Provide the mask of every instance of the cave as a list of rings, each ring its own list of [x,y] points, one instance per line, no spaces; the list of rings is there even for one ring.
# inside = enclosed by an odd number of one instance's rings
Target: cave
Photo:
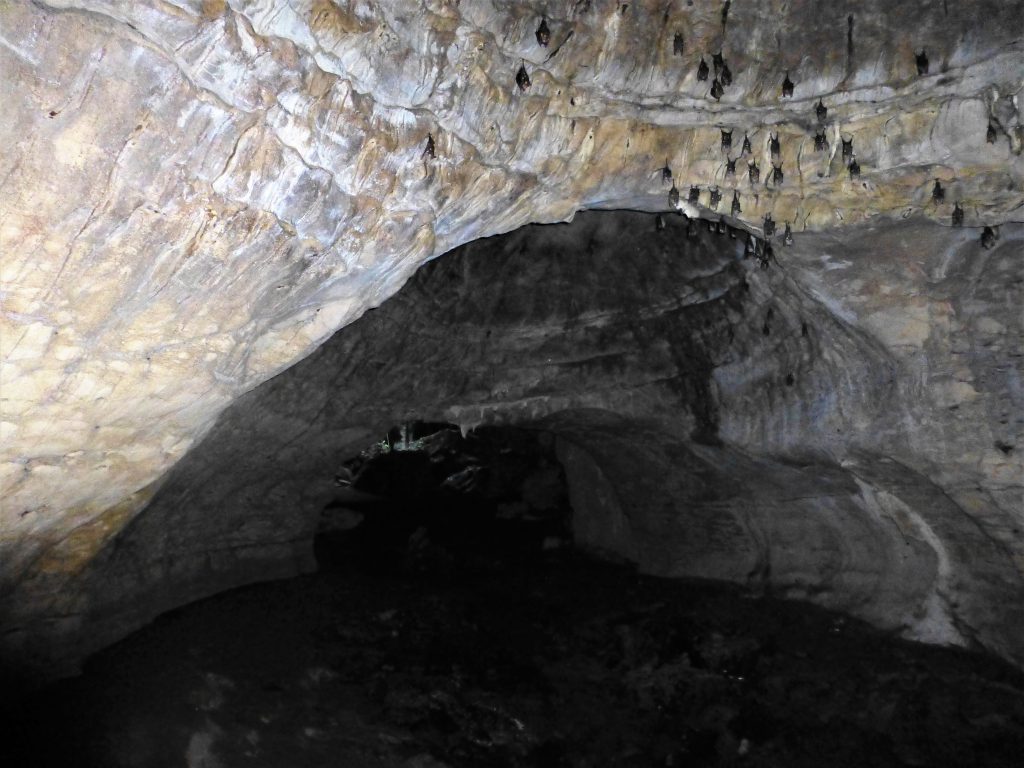
[[[572,516],[564,470],[557,457],[555,436],[549,432],[508,427],[482,427],[465,435],[457,425],[414,421],[391,429],[384,438],[342,463],[335,480],[340,490],[322,511],[312,540],[318,571],[343,571],[353,563],[375,572],[409,572],[457,578],[475,558],[493,558],[497,567],[508,559],[563,546],[571,537]]]
[[[0,138],[0,717],[0,759],[55,766],[364,766],[1015,765],[1024,746],[1024,201],[1024,125],[1020,117],[1024,1],[577,2],[184,0],[172,3],[47,0],[0,5]]]
[[[802,258],[818,259],[820,244],[793,246],[765,270],[737,229],[692,228],[684,216],[620,210],[579,214],[571,224],[536,225],[468,244],[422,267],[399,293],[333,336],[312,355],[238,399],[173,471],[146,508],[119,531],[80,577],[93,600],[89,620],[97,648],[81,673],[31,693],[19,715],[17,748],[42,765],[162,765],[169,755],[188,765],[736,765],[840,764],[853,758],[881,765],[1012,765],[1024,743],[1024,674],[991,651],[1015,648],[1014,587],[983,576],[1005,557],[910,461],[896,461],[899,430],[871,448],[907,398],[892,357],[798,286]],[[921,224],[912,242],[948,238],[948,230]],[[837,445],[858,447],[837,461]],[[960,246],[968,261],[982,249]],[[55,722],[64,738],[46,739]]]

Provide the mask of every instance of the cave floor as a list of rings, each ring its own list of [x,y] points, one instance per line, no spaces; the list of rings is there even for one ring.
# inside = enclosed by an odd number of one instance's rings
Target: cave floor
[[[243,588],[179,609],[92,658],[83,674],[38,694],[19,726],[34,765],[91,766],[289,767],[588,766],[1018,766],[1024,749],[1024,677],[995,659],[893,639],[851,619],[803,604],[745,596],[733,586],[654,579],[564,549],[514,558],[487,558],[446,569],[353,566],[315,575]]]

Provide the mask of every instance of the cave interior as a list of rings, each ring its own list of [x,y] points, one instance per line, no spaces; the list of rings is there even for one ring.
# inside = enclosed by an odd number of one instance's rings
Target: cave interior
[[[95,768],[468,768],[710,766],[1017,766],[1024,751],[1024,453],[1024,0],[584,0],[502,3],[485,0],[36,0],[0,3],[0,649],[0,764]]]
[[[1024,741],[1024,676],[990,649],[997,635],[979,636],[999,585],[978,577],[976,561],[949,579],[938,553],[969,557],[986,545],[956,506],[892,447],[906,439],[893,415],[907,408],[897,358],[800,289],[801,258],[816,258],[814,242],[785,250],[766,268],[748,250],[742,229],[691,226],[683,215],[619,210],[579,214],[571,224],[537,225],[469,244],[423,267],[397,295],[340,332],[310,357],[242,397],[177,467],[149,505],[96,558],[88,576],[101,643],[79,674],[31,692],[19,713],[22,748],[43,764],[160,765],[167,754],[195,765],[734,765],[844,764],[853,754],[879,765],[1013,764]],[[919,223],[915,244],[950,232]],[[962,253],[986,255],[974,242],[960,242]],[[928,537],[936,526],[949,527],[939,544]],[[64,738],[44,738],[56,721]]]

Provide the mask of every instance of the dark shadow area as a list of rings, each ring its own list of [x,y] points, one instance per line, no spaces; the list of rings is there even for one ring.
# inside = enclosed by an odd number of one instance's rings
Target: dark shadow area
[[[691,231],[684,218],[622,213],[580,215],[572,225],[532,228],[465,246],[419,271],[399,295],[339,333],[308,359],[239,399],[173,472],[156,497],[69,583],[77,613],[56,613],[22,629],[24,638],[55,638],[75,648],[23,642],[23,657],[89,659],[83,673],[25,698],[4,687],[0,765],[137,767],[430,766],[1017,766],[1024,744],[1024,680],[1018,670],[983,655],[896,640],[897,632],[1016,649],[1017,586],[1004,579],[1006,552],[912,461],[857,442],[896,423],[901,391],[890,351],[794,282],[800,248],[763,270],[726,227]],[[857,613],[887,633],[837,612],[780,598],[798,598]],[[399,415],[423,418],[387,431]],[[37,594],[57,594],[50,581]]]
[[[864,228],[848,242],[807,234],[763,269],[735,228],[628,211],[579,213],[570,224],[530,227],[467,244],[424,266],[388,301],[338,332],[311,356],[241,397],[224,412],[208,435],[175,466],[145,510],[128,521],[79,572],[47,574],[1,600],[18,613],[0,642],[50,679],[166,611],[244,584],[316,571],[313,538],[357,525],[333,481],[341,457],[356,456],[403,418],[458,425],[536,427],[556,434],[556,455],[568,478],[576,541],[658,576],[718,579],[852,613],[880,627],[939,642],[975,643],[1010,660],[1018,659],[1024,602],[1012,550],[977,521],[1006,531],[982,481],[970,499],[942,483],[935,471],[954,452],[950,437],[979,444],[987,399],[955,411],[923,399],[898,356],[857,320],[816,276],[839,280],[839,269],[821,273],[821,254],[854,251],[843,292],[855,299],[864,278],[903,266],[916,276],[919,253],[943,253],[950,233],[945,228],[907,223],[897,259],[884,232]],[[978,263],[974,245],[955,252],[959,285],[970,275],[985,275],[986,305],[1011,306],[1003,287],[1014,273],[1013,242],[1003,238],[1004,255]],[[984,363],[991,394],[1011,389],[998,354]],[[399,509],[400,549],[424,524]],[[983,438],[999,472],[1007,476],[1007,455]],[[977,352],[1004,343],[988,335],[971,342]],[[1004,397],[991,413],[1007,420],[1014,404]],[[916,296],[916,278],[903,281],[907,296]],[[374,499],[373,504],[401,507],[405,501]],[[328,522],[322,512],[333,503],[340,511]],[[448,518],[459,496],[448,494]]]
[[[258,766],[265,768],[416,768],[656,766],[1016,766],[1024,746],[1024,676],[1001,662],[975,654],[902,641],[843,615],[800,603],[753,596],[734,585],[639,575],[631,566],[596,560],[570,546],[572,517],[556,437],[542,430],[484,427],[465,436],[448,424],[414,424],[400,428],[343,465],[337,475],[338,497],[324,509],[315,539],[318,574],[241,588],[180,608],[90,659],[82,675],[39,691],[8,716],[0,753],[7,765],[113,768]]]
[[[565,475],[555,454],[555,437],[551,433],[510,427],[483,427],[463,436],[455,425],[415,422],[392,429],[385,438],[343,464],[335,480],[340,492],[323,511],[314,541],[314,551],[321,570],[339,571],[354,563],[373,572],[412,572],[455,578],[463,572],[564,545],[569,535],[570,510]]]

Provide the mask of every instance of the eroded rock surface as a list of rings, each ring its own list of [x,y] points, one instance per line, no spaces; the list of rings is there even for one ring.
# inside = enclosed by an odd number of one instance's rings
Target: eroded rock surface
[[[963,343],[962,317],[928,298],[902,303],[897,279],[918,280],[916,273],[861,272],[861,251],[844,249],[858,222],[920,217],[947,224],[956,201],[965,209],[964,249],[982,226],[1019,219],[1023,175],[1020,114],[1022,2],[735,3],[723,25],[720,4],[577,2],[568,4],[252,2],[132,3],[54,0],[0,5],[0,68],[6,105],[0,114],[0,248],[3,263],[0,587],[14,636],[21,637],[25,619],[51,621],[56,635],[73,634],[83,612],[78,586],[102,550],[154,495],[163,477],[235,398],[309,353],[331,334],[395,292],[423,262],[464,242],[531,222],[564,220],[581,208],[667,199],[661,168],[668,164],[685,201],[693,184],[705,214],[711,185],[739,195],[742,220],[756,225],[769,212],[798,231],[835,231],[842,242],[830,263],[808,254],[801,286],[831,285],[834,263],[850,261],[857,275],[841,296],[865,322],[856,329],[872,338],[831,365],[867,365],[837,373],[857,407],[844,405],[841,418],[864,429],[873,407],[893,396],[881,373],[894,347],[914,370],[908,408],[939,398],[995,425],[1006,398],[971,395],[980,379],[1019,393],[1018,368]],[[902,455],[928,457],[923,476],[949,484],[989,538],[1016,553],[1006,452],[961,452],[944,419],[928,420]],[[683,426],[713,424],[730,444],[772,447],[790,418],[814,419],[770,387],[736,396],[718,381],[719,413],[693,411]],[[989,295],[954,293],[946,301],[1007,349],[1015,318],[989,313]],[[707,371],[729,366],[708,353],[687,363],[687,398],[711,402]],[[775,422],[729,421],[732,396],[780,401]],[[718,101],[698,74],[699,61],[721,51],[732,77]],[[834,449],[833,424],[820,424],[817,436],[805,449]],[[772,183],[772,136],[778,136],[784,181]],[[840,147],[849,138],[862,175],[852,178]],[[543,12],[552,32],[549,46],[540,47],[534,34]],[[1009,260],[1018,244],[1005,230],[996,252]],[[752,148],[727,178],[725,160],[737,158],[746,134]],[[751,157],[761,168],[757,185],[743,174]],[[520,65],[530,74],[528,90],[515,85]],[[930,66],[920,75],[915,55],[924,49]],[[780,95],[787,71],[794,85],[792,98]],[[732,148],[723,152],[721,130],[732,130]],[[711,274],[702,290],[723,290]],[[1016,446],[1010,427],[997,440]],[[712,344],[688,340],[687,353]],[[829,149],[813,150],[819,130]],[[946,197],[932,197],[939,178]]]

